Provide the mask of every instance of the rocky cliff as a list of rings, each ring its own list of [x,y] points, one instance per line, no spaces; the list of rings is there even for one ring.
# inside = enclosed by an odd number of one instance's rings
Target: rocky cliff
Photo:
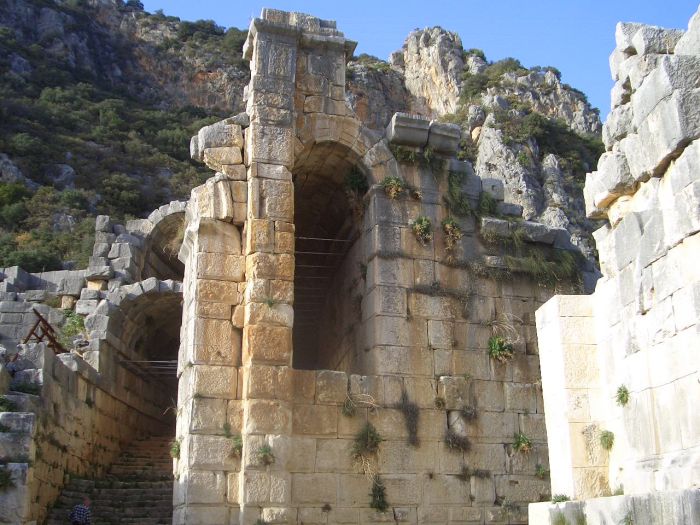
[[[147,14],[138,1],[104,0],[0,0],[0,181],[11,189],[9,198],[0,191],[0,265],[22,263],[36,270],[57,265],[67,258],[85,262],[85,254],[75,252],[76,240],[91,231],[86,222],[97,213],[140,216],[170,199],[184,196],[207,175],[187,157],[187,139],[201,126],[244,109],[243,91],[250,74],[240,52],[247,32],[232,28],[227,30],[210,21],[184,22],[160,12]],[[473,162],[478,175],[504,180],[507,201],[523,207],[523,217],[570,229],[588,255],[587,224],[581,203],[582,175],[593,165],[599,153],[593,137],[600,135],[600,119],[581,93],[562,83],[555,68],[524,68],[514,59],[490,63],[478,49],[464,50],[460,36],[437,27],[412,32],[388,62],[363,54],[348,62],[346,101],[367,126],[381,131],[398,110],[459,123],[463,130],[462,157]],[[63,234],[60,247],[46,242]]]
[[[600,140],[601,126],[598,111],[591,107],[583,93],[561,82],[560,72],[554,67],[525,68],[517,60],[510,58],[490,63],[479,49],[464,49],[460,37],[454,33],[436,27],[412,32],[400,50],[392,54],[388,63],[372,57],[363,56],[349,64],[348,101],[369,127],[383,128],[393,112],[400,110],[457,123],[463,128],[462,157],[472,162],[478,176],[504,180],[507,202],[523,207],[523,218],[567,229],[572,233],[573,242],[591,259],[595,255],[590,233],[594,226],[585,216],[582,189],[586,172],[591,171],[603,149]]]

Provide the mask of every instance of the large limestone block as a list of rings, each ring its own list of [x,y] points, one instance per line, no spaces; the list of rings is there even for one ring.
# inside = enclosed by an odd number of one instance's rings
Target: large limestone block
[[[597,208],[605,208],[621,195],[633,193],[635,188],[635,182],[632,177],[629,168],[626,157],[622,153],[616,152],[606,152],[599,158],[596,185],[598,187],[593,190],[598,192],[593,195],[593,205]]]
[[[428,139],[428,145],[435,151],[449,155],[454,155],[458,149],[461,138],[461,131],[459,126],[455,124],[443,123],[431,120]]]
[[[427,345],[427,340],[424,340],[421,347],[381,346],[370,351],[369,361],[371,364],[371,369],[378,374],[404,374],[406,370],[411,370],[415,375],[428,376],[433,376],[433,362],[431,356],[424,350]]]
[[[197,272],[197,277],[203,279],[211,279],[241,282],[244,278],[245,270],[245,256],[237,255],[204,252],[197,254],[197,260],[196,264]]]
[[[244,321],[245,325],[266,324],[279,326],[292,327],[294,319],[294,309],[290,304],[280,303],[269,304],[263,303],[252,302],[245,305]]]
[[[634,117],[633,124],[638,127],[645,118],[651,113],[661,100],[669,97],[676,90],[692,90],[700,85],[700,57],[690,56],[676,56],[668,55],[657,61],[655,70],[651,71],[631,97],[631,101]]]
[[[406,298],[407,294],[406,289],[397,287],[391,287],[377,286],[368,294],[363,304],[363,314],[366,319],[373,315],[384,314],[405,315],[407,302]]]
[[[203,252],[230,254],[241,255],[241,238],[239,229],[235,226],[231,224],[216,220],[206,219],[201,219],[198,223],[193,225],[197,234],[197,245],[198,251]]]
[[[435,475],[432,480],[425,480],[423,487],[423,497],[428,501],[436,505],[453,505],[462,503],[469,500],[470,492],[470,485],[461,481],[457,476],[447,475]]]
[[[619,22],[616,26],[615,35],[616,49],[624,53],[630,54],[634,54],[636,51],[633,44],[632,39],[639,30],[644,27],[644,24]]]
[[[263,180],[261,185],[260,202],[261,208],[265,217],[274,220],[291,222],[293,220],[294,208],[294,187],[291,181],[275,180]]]
[[[198,279],[196,285],[196,296],[198,301],[218,302],[223,304],[234,305],[240,304],[242,295],[239,290],[238,283],[234,281],[225,281],[205,279]]]
[[[636,132],[636,128],[633,123],[633,113],[631,105],[627,104],[626,105],[615,108],[607,117],[603,125],[602,134],[602,138],[606,148],[609,152],[612,148],[614,143],[622,139],[629,134]]]
[[[630,213],[624,217],[616,227],[612,231],[608,239],[609,244],[608,248],[613,256],[612,260],[615,270],[619,271],[635,260],[638,254],[642,233],[639,214],[635,213]]]
[[[367,345],[371,347],[379,345],[422,346],[427,346],[427,331],[417,322],[410,322],[405,318],[401,317],[379,316],[375,316],[365,325]]]
[[[275,452],[275,466],[288,472],[313,472],[315,467],[316,449],[316,439],[312,438],[275,436],[270,439],[270,445]]]
[[[294,156],[294,139],[292,130],[288,128],[264,125],[253,122],[246,132],[246,165],[257,162],[280,165],[289,167],[293,164]]]
[[[700,55],[700,8],[692,17],[689,22],[688,30],[677,42],[674,52],[678,55]]]
[[[210,434],[223,433],[224,425],[227,420],[227,407],[228,401],[224,399],[206,398],[200,397],[191,400],[192,406],[190,422],[190,431],[193,433],[201,433]],[[234,429],[240,431],[240,427]]]
[[[348,376],[343,372],[339,372],[324,370],[318,372],[316,380],[316,401],[320,404],[340,404],[344,402],[348,395]]]
[[[263,252],[269,252],[273,251],[274,243],[274,221],[267,219],[260,219],[250,218],[247,223],[246,249],[246,253]]]
[[[296,405],[293,410],[293,430],[295,434],[323,436],[336,435],[338,430],[338,417],[339,411],[336,406]]]
[[[668,163],[682,145],[700,136],[700,90],[695,89],[690,91],[676,91],[669,97],[658,103],[639,127],[637,134],[629,135],[619,143],[620,150],[626,155],[633,178],[638,181],[646,180],[650,176],[660,175]]]
[[[241,149],[240,147],[217,147],[204,149],[203,158],[206,165],[211,169],[218,172],[222,171],[224,165],[237,165],[242,164],[243,160]]]
[[[430,125],[430,121],[403,113],[395,113],[386,129],[386,136],[389,141],[396,144],[409,146],[422,147],[428,143]]]
[[[293,371],[288,367],[256,365],[249,368],[247,376],[245,380],[245,387],[246,397],[250,399],[273,399],[288,400],[292,399],[293,389]]]
[[[369,492],[371,488],[371,483],[364,474],[347,474],[339,476],[338,495],[338,505],[344,507],[362,507],[367,505]]]
[[[671,205],[676,195],[686,188],[690,184],[700,179],[700,172],[697,168],[700,163],[700,140],[696,140],[684,149],[680,157],[672,162],[663,179],[669,182],[669,186]]]
[[[294,271],[294,257],[290,254],[281,254],[255,253],[247,256],[246,261],[246,274],[248,278],[275,279],[289,281],[293,281]]]
[[[427,442],[421,443],[419,447],[411,447],[407,446],[405,440],[387,440],[382,443],[379,458],[379,467],[382,472],[403,473],[420,473],[432,470],[436,470],[436,459],[438,456],[438,444],[435,442]]]
[[[192,394],[198,396],[231,399],[236,399],[237,381],[238,375],[237,368],[230,366],[196,365],[192,366],[193,374]]]
[[[229,438],[224,436],[194,435],[190,437],[190,446],[187,457],[189,466],[194,469],[229,470],[234,468],[238,462],[235,453],[233,441]]]
[[[637,55],[628,58],[620,64],[619,71],[620,82],[623,82],[627,89],[629,94],[634,93],[642,84],[647,77],[656,70],[659,63],[667,57],[667,55],[655,55],[645,55],[641,56]]]
[[[243,335],[243,355],[244,363],[265,363],[289,365],[292,353],[292,333],[291,328],[278,326],[256,325],[244,326]]]
[[[292,412],[287,403],[282,401],[274,400],[249,400],[246,414],[245,427],[245,432],[252,434],[289,434],[292,429]]]
[[[185,479],[178,482],[183,484],[186,495],[187,502],[195,504],[200,503],[218,503],[223,504],[226,496],[226,477],[224,473],[205,471],[196,471],[192,470],[185,474]]]
[[[195,153],[202,154],[206,148],[226,147],[243,147],[243,138],[241,125],[221,121],[201,128],[193,141],[195,144]],[[202,160],[197,155],[192,156],[198,160]]]
[[[353,441],[348,439],[319,439],[317,442],[315,466],[316,472],[354,472],[355,465],[351,455],[347,452],[352,449]]]
[[[292,475],[292,502],[296,504],[316,504],[321,505],[326,504],[335,505],[338,497],[338,475],[334,473],[326,473],[306,474],[301,473]]]
[[[631,39],[631,44],[638,55],[655,54],[669,54],[673,53],[677,43],[684,33],[682,30],[674,29],[668,29],[643,25],[635,33]]]
[[[235,366],[240,365],[241,353],[241,336],[239,331],[234,329],[230,320],[206,319],[196,319],[194,326],[194,359],[197,364],[213,364]]]

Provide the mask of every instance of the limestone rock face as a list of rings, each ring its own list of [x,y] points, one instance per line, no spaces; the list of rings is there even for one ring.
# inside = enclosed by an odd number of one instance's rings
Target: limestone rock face
[[[516,99],[523,103],[528,103],[534,111],[551,118],[560,119],[568,124],[571,129],[580,134],[599,134],[601,130],[601,123],[598,113],[588,103],[582,94],[564,85],[553,71],[531,71],[524,74],[506,73],[500,86],[488,90],[487,94],[493,96],[497,95],[506,99]]]
[[[413,110],[429,117],[434,117],[456,111],[460,91],[461,77],[464,66],[462,43],[458,35],[438,27],[411,32],[403,45],[403,69],[406,88],[413,97]]]
[[[385,67],[385,71],[380,71],[357,61],[351,61],[348,65],[346,91],[345,98],[357,117],[367,126],[374,129],[384,129],[394,113],[408,111],[410,102],[410,94],[406,88],[400,71],[394,68]]]
[[[508,144],[502,131],[497,128],[493,114],[486,118],[483,126],[474,128],[479,131],[476,137],[478,152],[474,165],[475,173],[483,179],[497,179],[503,181],[505,202],[522,206],[523,211],[522,216],[527,220],[539,222],[551,227],[564,228],[572,234],[572,241],[586,257],[594,260],[593,242],[590,232],[595,228],[595,223],[587,219],[580,186],[571,170],[554,154],[545,155],[541,162],[535,161],[538,152],[536,143],[531,140],[526,145]]]
[[[0,11],[0,25],[15,29],[17,38],[26,44],[39,44],[48,55],[72,68],[78,68],[112,85],[122,87],[135,97],[160,100],[167,106],[193,105],[211,109],[216,108],[234,113],[243,109],[242,91],[249,79],[249,72],[245,66],[221,59],[221,52],[201,46],[194,52],[178,51],[168,44],[178,41],[181,22],[164,16],[149,16],[139,9],[125,7],[121,2],[92,1],[82,9],[71,13],[56,7],[41,7],[29,0],[8,0]],[[13,72],[22,75],[31,66],[14,59]]]

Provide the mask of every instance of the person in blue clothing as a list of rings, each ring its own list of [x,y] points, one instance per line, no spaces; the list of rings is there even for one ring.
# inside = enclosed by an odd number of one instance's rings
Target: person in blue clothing
[[[88,496],[84,496],[83,503],[75,506],[72,510],[69,518],[71,522],[71,525],[91,525],[91,513],[90,506],[91,502]]]

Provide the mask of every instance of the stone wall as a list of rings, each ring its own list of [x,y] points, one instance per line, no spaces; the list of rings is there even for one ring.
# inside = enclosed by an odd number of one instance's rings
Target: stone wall
[[[2,494],[0,500],[0,521],[11,523],[28,523],[42,520],[69,476],[98,477],[134,438],[172,433],[177,387],[174,368],[171,378],[153,374],[145,360],[176,361],[179,341],[182,290],[179,281],[157,279],[155,275],[182,277],[183,268],[170,251],[177,251],[179,226],[184,220],[184,203],[174,202],[155,211],[147,219],[131,221],[125,226],[114,224],[105,215],[97,218],[94,254],[89,270],[47,272],[30,274],[17,267],[0,270],[0,347],[2,361],[12,357],[37,320],[35,310],[45,317],[59,334],[66,320],[84,325],[71,341],[61,338],[68,352],[56,355],[42,344],[21,347],[18,363],[19,370],[8,385],[3,384],[7,374],[2,370],[0,394],[16,406],[14,410],[0,409],[0,463],[10,470],[15,488]]]
[[[397,113],[383,136],[363,127],[343,102],[345,61],[354,47],[331,23],[301,14],[267,10],[251,24],[245,55],[252,62],[247,112],[203,128],[191,141],[191,154],[218,173],[193,191],[185,213],[186,227],[180,258],[185,267],[180,355],[177,436],[181,454],[176,464],[175,523],[370,523],[391,521],[430,523],[524,523],[524,504],[548,498],[547,457],[534,313],[556,290],[576,291],[569,234],[565,231],[521,220],[519,207],[505,205],[500,181],[476,178],[470,164],[454,159],[460,136],[459,128]],[[292,355],[303,349],[292,341],[296,322],[304,318],[300,277],[305,269],[329,266],[303,258],[318,249],[302,247],[309,238],[349,244],[330,274],[324,306],[310,321],[318,325],[321,336],[316,356],[297,369]],[[368,422],[382,438],[377,450],[352,455],[353,446]],[[431,236],[417,237],[415,223],[429,219]],[[489,357],[489,344],[503,344],[501,360]],[[472,212],[483,201],[492,203],[478,220]],[[391,196],[386,184],[397,179],[403,188]],[[347,185],[349,175],[366,181],[366,187]],[[453,238],[442,223],[452,217]],[[581,258],[581,269],[593,272]]]
[[[14,487],[0,494],[0,520],[4,523],[36,523],[45,518],[47,507],[57,498],[68,476],[93,477],[101,475],[127,444],[136,437],[165,431],[167,424],[161,409],[145,391],[134,391],[135,395],[127,396],[120,394],[111,380],[100,375],[76,354],[55,354],[42,343],[21,346],[16,364],[17,370],[7,388],[2,390],[3,397],[15,405],[15,410],[0,413],[0,459],[12,476]]]
[[[588,175],[585,188],[588,216],[608,220],[595,234],[603,276],[590,299],[555,297],[538,312],[538,330],[552,468],[552,491],[580,499],[622,492],[636,497],[611,499],[610,519],[646,520],[650,523],[690,523],[698,519],[699,488],[700,450],[700,413],[695,409],[700,379],[697,355],[700,273],[695,259],[700,252],[700,183],[698,179],[700,156],[699,72],[700,68],[700,14],[693,16],[687,32],[633,24],[617,24],[616,47],[610,60],[615,86],[612,91],[612,111],[603,128],[607,151],[599,161],[598,170]],[[600,501],[581,507],[589,521]],[[652,507],[664,499],[666,511],[647,512]],[[614,436],[614,442],[607,451],[601,438]],[[649,494],[665,490],[667,495]]]

